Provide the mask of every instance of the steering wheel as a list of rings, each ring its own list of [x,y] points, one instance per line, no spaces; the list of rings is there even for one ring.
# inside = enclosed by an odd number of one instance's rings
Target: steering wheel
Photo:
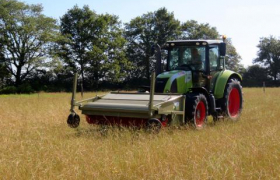
[[[178,67],[178,68],[182,67],[186,67],[190,69],[190,70],[194,70],[193,69],[192,65],[188,64],[183,64]]]

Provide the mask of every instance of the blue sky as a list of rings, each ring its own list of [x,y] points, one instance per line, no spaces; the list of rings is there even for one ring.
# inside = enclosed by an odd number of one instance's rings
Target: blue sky
[[[155,11],[162,7],[166,7],[169,12],[174,12],[175,18],[183,22],[189,20],[195,20],[201,23],[208,23],[212,26],[216,27],[219,33],[227,35],[232,41],[238,52],[242,58],[242,63],[246,66],[251,65],[254,58],[256,58],[258,49],[256,47],[261,37],[267,37],[271,35],[280,38],[280,25],[279,21],[280,15],[280,0],[234,0],[230,1],[226,0],[75,0],[59,0],[55,1],[49,0],[25,0],[24,2],[31,4],[42,4],[44,8],[44,14],[52,17],[58,19],[76,4],[80,7],[87,5],[98,14],[107,13],[117,15],[123,23],[129,22],[131,19],[151,11]]]

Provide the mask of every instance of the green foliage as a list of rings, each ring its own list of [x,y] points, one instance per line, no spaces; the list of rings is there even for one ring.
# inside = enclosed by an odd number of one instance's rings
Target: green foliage
[[[21,84],[21,85],[17,87],[17,92],[23,94],[27,94],[34,93],[34,91],[30,84],[28,83],[23,83],[25,84]]]
[[[182,33],[181,38],[184,39],[217,39],[219,35],[219,34],[215,27],[211,27],[208,23],[202,24],[204,23],[200,24],[196,21],[194,20],[191,20],[187,21],[181,25],[181,29]]]
[[[258,54],[258,58],[257,58],[252,62],[263,65],[267,69],[268,73],[268,75],[272,77],[274,81],[279,80],[280,80],[280,40],[272,36],[269,37],[261,38],[259,43],[257,46],[259,49]]]
[[[151,48],[153,44],[159,44],[161,47],[167,40],[176,39],[179,37],[180,31],[179,32],[180,22],[176,20],[173,13],[168,12],[166,8],[162,8],[156,11],[147,13],[132,19],[129,23],[125,24],[125,36],[127,40],[127,55],[129,59],[133,64],[133,68],[130,75],[130,78],[139,78],[144,77],[148,79],[150,78],[150,73],[153,66],[151,63]]]
[[[59,48],[58,54],[64,61],[72,70],[77,71],[82,74],[83,79],[84,77],[84,72],[85,66],[89,63],[89,59],[86,58],[86,54],[91,44],[91,38],[93,38],[92,31],[93,26],[94,28],[94,22],[97,16],[94,12],[90,10],[88,6],[84,6],[82,10],[78,6],[74,6],[73,8],[69,10],[61,19],[60,31],[62,35],[58,42]]]
[[[226,65],[227,69],[232,70],[236,72],[240,72],[241,73],[244,69],[243,65],[241,64],[240,63],[242,58],[241,57],[237,52],[235,47],[233,45],[230,39],[227,39],[226,41],[227,45],[226,56]]]
[[[249,66],[246,71],[243,75],[243,83],[245,86],[254,87],[259,87],[263,85],[263,82],[267,82],[269,80],[267,74],[267,70],[265,68],[258,65],[251,65],[253,66]]]
[[[107,81],[115,83],[120,82],[126,75],[126,71],[129,66],[129,63],[126,58],[125,53],[124,46],[126,41],[123,36],[123,32],[121,28],[121,24],[117,16],[106,14],[102,14],[104,15],[99,15],[97,20],[97,24],[102,24],[102,33],[98,34],[98,38],[93,42],[92,47],[92,51],[87,54],[87,55],[90,60],[89,74],[97,83],[100,79],[104,79]]]
[[[99,79],[105,79],[114,82],[120,81],[123,76],[128,63],[125,56],[124,47],[125,40],[122,35],[121,24],[117,16],[106,14],[98,15],[86,6],[81,9],[77,6],[75,6],[67,12],[61,19],[61,27],[60,27],[62,38],[58,41],[59,47],[58,55],[63,59],[67,66],[71,67],[72,71],[78,71],[82,77],[82,84],[85,80],[85,77],[89,77],[90,84],[95,83],[97,87]]]
[[[14,94],[18,93],[23,94],[28,94],[36,92],[34,90],[29,83],[25,83],[18,86],[19,87],[11,86],[7,86],[1,89],[0,90],[0,94]]]
[[[33,71],[38,67],[41,67],[44,59],[47,55],[50,43],[54,38],[56,27],[56,20],[45,16],[41,13],[43,9],[41,5],[28,5],[22,2],[14,0],[0,0],[0,44],[2,44],[2,52],[4,60],[8,70],[14,77],[16,81],[16,86],[19,86],[24,79]]]
[[[1,63],[1,59],[0,61],[0,88],[2,88],[6,83],[7,79],[8,79],[10,78],[10,74],[8,70],[7,71],[7,67],[6,64]]]
[[[14,86],[7,86],[2,89],[0,89],[0,94],[16,94],[17,92],[17,88]]]

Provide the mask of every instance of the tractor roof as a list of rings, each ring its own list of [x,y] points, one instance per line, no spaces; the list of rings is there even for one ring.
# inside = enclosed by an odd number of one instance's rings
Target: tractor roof
[[[223,42],[222,40],[175,40],[171,41],[167,41],[167,43],[183,44],[187,44],[198,43],[207,43],[208,45],[215,44],[219,44]]]

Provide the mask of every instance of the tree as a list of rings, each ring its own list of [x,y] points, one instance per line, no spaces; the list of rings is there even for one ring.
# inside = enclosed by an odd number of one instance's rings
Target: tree
[[[219,34],[215,27],[211,27],[208,23],[202,24],[204,23],[199,24],[197,21],[193,20],[189,20],[182,24],[180,30],[181,28],[182,33],[181,38],[184,39],[217,39],[219,36]]]
[[[0,42],[3,46],[3,57],[5,65],[10,74],[14,77],[16,86],[19,86],[30,74],[33,71],[38,67],[42,66],[42,63],[45,59],[50,48],[50,43],[54,41],[55,33],[57,28],[56,24],[56,20],[45,16],[41,13],[43,9],[41,5],[28,5],[18,1],[14,0],[0,0]]]
[[[132,63],[134,68],[131,70],[130,78],[136,77],[137,78],[146,77],[144,78],[149,79],[152,65],[150,55],[151,57],[151,48],[153,44],[159,44],[161,47],[167,40],[176,39],[179,37],[180,33],[179,29],[180,25],[180,21],[176,20],[173,13],[168,12],[166,8],[162,8],[156,11],[147,13],[132,19],[129,23],[125,24],[125,36],[128,42],[126,46],[127,48],[127,55],[129,59]]]
[[[252,62],[255,63],[260,64],[267,68],[268,72],[268,73],[273,79],[275,81],[279,80],[280,72],[280,40],[272,36],[264,38],[260,38],[260,43],[256,46],[260,49],[259,50],[257,54],[259,56]]]
[[[5,84],[7,79],[10,78],[10,74],[8,70],[7,69],[6,65],[0,62],[0,89],[4,87]]]
[[[262,67],[259,65],[251,65],[253,66],[249,66],[246,71],[243,75],[243,84],[246,86],[254,86],[254,87],[258,86],[262,86],[263,81],[264,82],[267,82],[269,80],[268,77],[268,73],[266,69],[267,68]]]
[[[62,16],[61,21],[60,30],[62,37],[58,42],[60,47],[59,48],[58,55],[63,58],[64,62],[74,71],[79,72],[82,77],[82,83],[84,83],[85,75],[85,68],[89,63],[89,59],[86,58],[86,53],[91,50],[91,43],[94,37],[93,32],[94,27],[97,16],[94,12],[90,10],[88,6],[84,6],[81,10],[77,5],[71,9],[64,15]]]
[[[6,79],[10,77],[10,74],[5,63],[4,62],[4,58],[3,47],[0,43],[0,89],[4,87]]]
[[[123,36],[123,31],[121,28],[121,22],[119,21],[117,16],[106,14],[98,15],[98,17],[96,20],[96,24],[98,24],[101,30],[97,33],[95,33],[96,39],[92,43],[92,51],[87,54],[87,56],[90,60],[90,67],[88,68],[89,72],[90,79],[94,79],[96,87],[97,89],[99,80],[106,81],[112,83],[118,83],[123,80],[126,75],[126,72],[129,67],[129,63],[125,55],[125,51],[124,46],[126,41]]]
[[[75,6],[67,12],[61,19],[61,25],[60,29],[62,37],[58,43],[59,45],[59,50],[58,54],[71,69],[80,73],[82,78],[83,85],[86,77],[93,77],[93,83],[97,86],[99,80],[109,79],[115,81],[122,77],[121,68],[126,65],[126,60],[123,51],[125,40],[122,36],[122,31],[120,27],[120,23],[117,16],[107,14],[103,15],[98,15],[87,6],[80,8]],[[88,80],[91,81],[91,78]]]
[[[243,72],[241,71],[245,69],[244,68],[242,64],[241,63],[242,58],[241,57],[237,52],[235,47],[233,45],[231,41],[231,39],[226,39],[227,48],[226,51],[226,59],[225,57],[226,65],[227,69],[232,70],[238,72]]]

